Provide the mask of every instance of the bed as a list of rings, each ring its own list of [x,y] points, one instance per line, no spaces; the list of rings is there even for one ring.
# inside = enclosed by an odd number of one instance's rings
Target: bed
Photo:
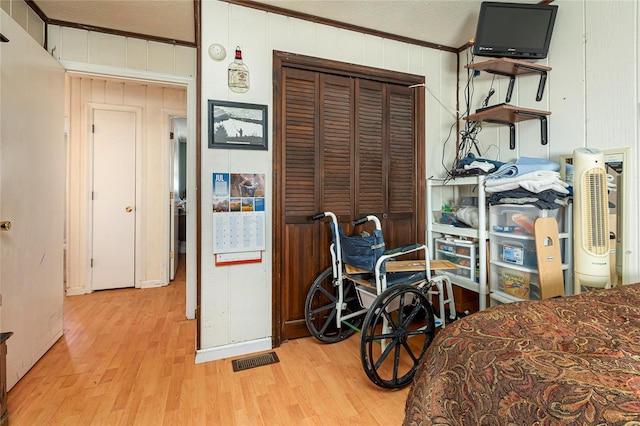
[[[598,290],[569,297],[501,305],[463,318],[449,325],[437,335],[419,366],[407,399],[404,425],[491,425],[506,424],[525,425],[639,424],[640,418],[640,283],[607,290]]]

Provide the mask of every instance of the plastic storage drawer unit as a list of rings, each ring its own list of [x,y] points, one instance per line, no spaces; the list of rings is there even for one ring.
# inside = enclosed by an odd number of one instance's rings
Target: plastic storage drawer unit
[[[477,242],[442,238],[436,240],[436,259],[441,259],[448,260],[457,265],[456,271],[448,271],[472,280],[478,281],[478,247]]]
[[[497,237],[492,242],[496,247],[492,248],[498,252],[496,252],[498,259],[504,262],[516,265],[534,268],[537,268],[537,259],[535,241],[526,239],[511,239],[508,237]]]
[[[558,221],[558,210],[542,210],[534,206],[524,205],[496,205],[490,207],[490,215],[491,231],[506,234],[515,234],[534,235],[533,226],[535,220],[539,217],[554,217]]]
[[[497,265],[492,265],[491,272],[492,278],[491,283],[498,283],[498,290],[510,295],[523,299],[540,300],[539,278],[537,273],[519,269],[509,268]]]

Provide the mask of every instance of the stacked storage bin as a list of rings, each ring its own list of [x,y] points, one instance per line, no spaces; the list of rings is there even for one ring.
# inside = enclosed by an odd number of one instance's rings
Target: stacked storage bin
[[[523,300],[535,300],[540,299],[540,292],[538,268],[533,223],[538,217],[555,217],[562,232],[564,219],[558,210],[543,210],[531,205],[516,205],[504,204],[490,206],[490,289],[492,299],[504,302]],[[560,238],[563,270],[568,270],[567,242],[569,237],[569,233],[561,233]]]
[[[471,241],[454,239],[450,238],[439,238],[435,240],[436,242],[436,259],[441,259],[448,260],[457,265],[457,270],[448,272],[454,273],[479,283],[479,272],[478,243]]]

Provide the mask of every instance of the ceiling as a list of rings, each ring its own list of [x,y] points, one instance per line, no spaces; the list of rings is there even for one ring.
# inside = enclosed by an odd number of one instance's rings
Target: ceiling
[[[474,36],[476,23],[481,0],[262,0],[250,1],[234,0],[233,3],[250,4],[280,8],[296,12],[405,37],[447,47],[456,48],[462,46]],[[66,22],[116,30],[120,32],[145,35],[155,38],[195,44],[194,0],[32,0],[48,18],[55,21]],[[517,2],[534,2],[523,0],[509,0]]]

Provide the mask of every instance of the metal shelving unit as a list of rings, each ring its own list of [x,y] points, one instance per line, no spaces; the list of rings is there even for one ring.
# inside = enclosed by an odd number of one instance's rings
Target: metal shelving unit
[[[488,236],[486,214],[487,214],[484,187],[484,176],[474,176],[445,180],[427,179],[427,239],[431,253],[431,258],[434,258],[436,243],[434,234],[472,238],[478,240],[478,256],[479,268],[478,281],[444,271],[437,272],[447,275],[453,284],[479,294],[479,310],[486,310],[487,297],[489,292],[487,282],[487,256],[486,243]],[[461,187],[473,187],[477,187],[479,221],[479,228],[464,228],[433,222],[433,192],[434,188],[452,188],[454,199],[459,199]]]

